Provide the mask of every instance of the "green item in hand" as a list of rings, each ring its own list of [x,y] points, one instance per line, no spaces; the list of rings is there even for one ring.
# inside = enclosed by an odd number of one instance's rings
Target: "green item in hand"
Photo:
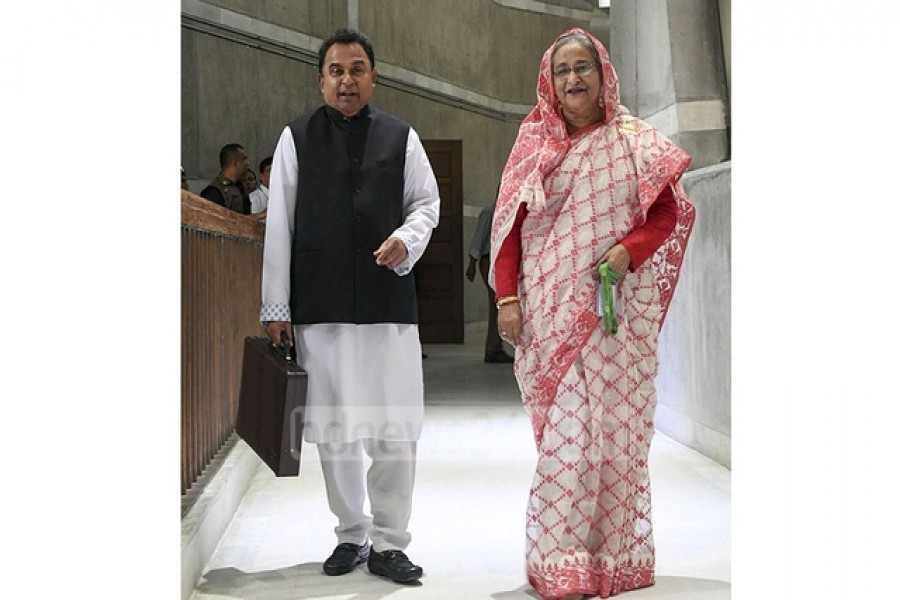
[[[622,279],[622,275],[610,269],[607,263],[603,261],[598,268],[599,275],[598,296],[598,313],[602,320],[606,332],[612,335],[616,335],[618,326],[615,296],[615,284]]]

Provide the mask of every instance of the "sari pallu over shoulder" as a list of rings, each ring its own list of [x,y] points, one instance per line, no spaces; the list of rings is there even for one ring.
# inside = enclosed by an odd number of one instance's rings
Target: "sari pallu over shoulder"
[[[691,157],[657,130],[637,118],[629,116],[626,109],[618,121],[618,128],[631,148],[638,176],[638,197],[642,210],[644,221],[649,210],[666,186],[671,186],[678,210],[676,225],[672,233],[656,251],[649,261],[653,267],[660,296],[659,328],[663,324],[678,280],[686,248],[695,220],[695,210],[679,181],[691,162]]]

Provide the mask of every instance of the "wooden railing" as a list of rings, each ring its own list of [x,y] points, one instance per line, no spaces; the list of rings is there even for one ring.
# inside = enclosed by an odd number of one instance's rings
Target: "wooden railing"
[[[264,225],[251,218],[226,209],[186,191],[182,191],[182,424],[181,495],[188,491],[235,430],[244,336],[263,334],[259,322],[262,252]]]

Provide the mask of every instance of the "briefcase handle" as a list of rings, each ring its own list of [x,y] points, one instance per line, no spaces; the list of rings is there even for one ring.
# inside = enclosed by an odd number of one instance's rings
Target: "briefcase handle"
[[[294,354],[294,349],[285,331],[281,331],[281,347],[275,346],[283,355],[286,360],[292,362],[296,362],[296,357]]]

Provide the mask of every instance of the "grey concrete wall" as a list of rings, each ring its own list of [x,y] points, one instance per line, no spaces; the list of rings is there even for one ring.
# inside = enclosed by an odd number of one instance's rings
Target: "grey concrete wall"
[[[389,2],[360,2],[359,27],[372,37],[385,61],[404,66],[420,73],[431,75],[509,102],[534,104],[537,72],[542,54],[557,35],[565,29],[575,25],[587,27],[589,22],[574,23],[568,19],[507,8],[486,0],[454,0],[452,4],[444,0],[393,0]]]
[[[731,436],[731,268],[730,264],[731,252],[731,161],[693,171],[684,176],[683,184],[696,209],[696,220],[685,256],[681,276],[660,336],[659,353],[660,369],[656,382],[658,397],[656,425],[660,431],[726,466],[731,464],[730,440]]]
[[[219,37],[182,29],[182,161],[189,178],[207,182],[219,172],[218,152],[223,145],[233,142],[241,143],[247,151],[251,167],[256,172],[261,159],[272,153],[283,126],[299,113],[297,108],[310,105],[322,99],[315,80],[316,68],[290,58],[256,50]]]
[[[727,59],[724,41],[727,35],[730,50],[730,28],[724,32],[719,5],[715,0],[641,0],[641,2],[614,2],[610,10],[610,54],[619,76],[622,102],[636,115],[645,120],[688,151],[693,156],[692,169],[719,163],[730,158],[728,82],[726,70]],[[730,3],[724,7],[730,12]]]
[[[718,0],[719,18],[721,30],[727,86],[730,93],[731,87],[731,61],[730,57],[731,53],[731,0]]]
[[[346,25],[348,18],[348,2],[341,0],[205,0],[208,4],[228,9],[257,19],[295,29],[320,38],[327,37],[335,28]]]
[[[678,102],[677,111],[681,136],[673,139],[692,154],[694,167],[709,166],[730,158],[728,127],[730,116],[725,57],[718,3],[713,0],[669,0],[668,7],[672,54],[673,79]]]
[[[621,102],[635,115],[642,116],[654,114],[677,102],[672,71],[671,45],[666,0],[643,0],[639,2],[612,2],[610,12],[610,56],[619,78]]]

